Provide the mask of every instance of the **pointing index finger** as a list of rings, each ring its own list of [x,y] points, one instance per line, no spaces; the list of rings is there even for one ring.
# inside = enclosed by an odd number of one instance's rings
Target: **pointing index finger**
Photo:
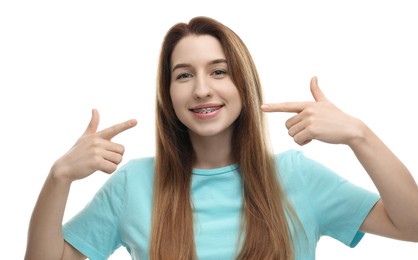
[[[310,104],[313,102],[281,102],[283,103],[278,103],[262,104],[261,109],[265,112],[290,112],[299,113],[303,110]]]
[[[136,126],[137,122],[135,119],[131,119],[122,123],[117,124],[103,130],[97,133],[102,137],[102,138],[110,140],[111,139],[117,135],[135,126]]]

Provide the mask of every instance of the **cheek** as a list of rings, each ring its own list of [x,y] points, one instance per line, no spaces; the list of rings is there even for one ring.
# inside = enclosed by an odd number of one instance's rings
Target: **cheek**
[[[241,113],[243,108],[242,101],[240,95],[238,91],[237,90],[234,94],[234,106],[236,111],[235,111],[237,118]]]
[[[238,99],[236,101],[235,107],[235,111],[237,118],[241,113],[243,108],[242,105],[241,99],[240,99],[238,95]]]
[[[170,88],[170,96],[174,107],[175,106],[180,106],[185,107],[187,102],[189,101],[192,96],[192,89],[189,85],[183,84],[180,85],[172,84]]]
[[[173,104],[173,107],[177,107],[176,106],[179,102],[179,96],[180,96],[178,92],[175,87],[170,87],[170,94],[171,100]]]
[[[234,105],[237,109],[241,110],[242,106],[242,101],[239,93],[237,88],[235,86],[228,88],[228,92],[227,94],[229,98],[229,99]]]
[[[182,95],[175,87],[174,88],[170,88],[170,94],[171,100],[174,110],[175,113],[178,118],[181,118],[182,109],[186,106],[186,101],[184,95]]]

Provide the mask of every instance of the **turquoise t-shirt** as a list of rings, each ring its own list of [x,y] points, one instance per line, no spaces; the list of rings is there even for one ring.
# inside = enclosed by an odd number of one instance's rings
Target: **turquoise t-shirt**
[[[65,240],[91,259],[107,259],[119,246],[124,246],[134,259],[148,259],[149,241],[151,222],[154,164],[154,158],[143,158],[130,161],[113,174],[84,209],[64,225],[63,230]],[[371,209],[379,199],[378,195],[351,184],[324,166],[304,156],[302,152],[292,150],[276,155],[276,162],[281,183],[289,200],[295,209],[306,233],[307,245],[304,235],[300,235],[300,243],[295,242],[296,259],[315,259],[315,248],[320,237],[324,235],[332,237],[351,247],[356,246],[364,234],[358,231],[362,223]],[[237,164],[225,167],[207,170],[193,169],[192,186],[195,242],[199,259],[233,259],[237,252],[237,244],[240,225],[240,216],[242,200],[242,185]]]

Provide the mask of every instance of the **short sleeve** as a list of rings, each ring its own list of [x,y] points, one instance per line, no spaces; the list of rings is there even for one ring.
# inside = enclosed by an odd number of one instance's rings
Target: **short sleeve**
[[[95,195],[91,201],[76,215],[63,226],[64,239],[70,244],[90,259],[94,260],[99,259],[107,259],[115,250],[121,246],[121,241],[119,233],[119,219],[123,209],[126,177],[125,171],[125,167],[122,167],[108,179]]]
[[[380,197],[379,195],[351,183],[337,174],[327,167],[307,157],[301,152],[293,152],[293,164],[303,183],[306,194],[307,206],[311,207],[319,228],[320,236],[324,235],[332,237],[351,247],[356,246],[365,234],[359,231],[361,225]]]

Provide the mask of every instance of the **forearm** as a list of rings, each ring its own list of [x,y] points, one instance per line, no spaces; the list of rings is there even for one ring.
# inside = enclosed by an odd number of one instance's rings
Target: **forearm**
[[[411,237],[415,237],[418,233],[418,187],[413,177],[405,166],[379,138],[365,125],[359,121],[361,136],[349,144],[354,153],[369,175],[379,191],[387,213],[390,219],[399,231],[405,234],[411,234]]]
[[[29,228],[26,254],[25,259],[60,259],[64,249],[64,241],[62,231],[62,223],[66,204],[70,188],[71,182],[61,180],[55,177],[53,170],[50,172],[41,191],[33,212],[30,223]]]

